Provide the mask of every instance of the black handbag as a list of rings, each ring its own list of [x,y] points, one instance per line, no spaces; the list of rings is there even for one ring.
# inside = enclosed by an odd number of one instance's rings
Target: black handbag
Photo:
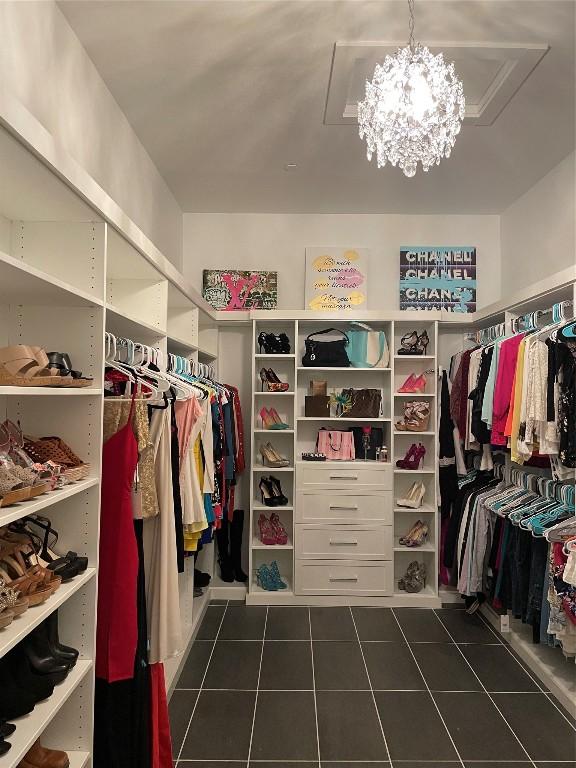
[[[369,460],[376,460],[376,449],[383,447],[383,429],[379,427],[370,427],[370,440],[366,458]],[[364,447],[363,438],[364,432],[362,427],[351,427],[350,430],[353,434],[355,449],[357,459],[364,458]]]
[[[302,359],[302,365],[305,367],[350,367],[350,363],[346,349],[349,343],[349,339],[344,332],[334,328],[329,328],[308,335],[305,340],[305,353]],[[330,341],[313,338],[320,335],[331,333],[336,333],[341,334],[343,338]]]

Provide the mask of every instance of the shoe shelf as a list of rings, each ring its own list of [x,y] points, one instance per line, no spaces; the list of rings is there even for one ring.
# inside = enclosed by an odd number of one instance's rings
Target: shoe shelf
[[[21,397],[24,396],[30,397],[31,396],[64,396],[66,395],[88,397],[98,397],[102,395],[102,388],[96,387],[52,387],[44,386],[40,387],[24,386],[0,386],[0,395]]]
[[[85,680],[92,669],[92,661],[79,659],[76,664],[62,683],[56,686],[52,695],[47,699],[37,704],[31,713],[16,721],[18,728],[9,738],[12,748],[0,760],[0,768],[16,768],[33,743],[40,737],[59,711],[80,685]],[[84,757],[87,753],[81,753]]]
[[[255,419],[252,437],[250,574],[248,604],[298,604],[319,605],[351,603],[369,605],[439,605],[435,572],[437,532],[435,498],[436,456],[435,405],[437,401],[437,383],[435,374],[429,373],[424,393],[407,393],[397,391],[411,373],[418,375],[436,368],[437,332],[436,322],[407,316],[406,320],[379,319],[371,322],[373,330],[385,330],[390,348],[390,362],[387,368],[366,368],[322,366],[310,367],[300,364],[307,334],[331,326],[346,329],[350,322],[344,319],[285,319],[278,311],[269,319],[257,314],[253,321],[252,412],[257,414],[262,406],[270,407],[271,397],[277,396],[276,406],[283,420],[291,425],[289,431],[264,430]],[[298,505],[314,503],[308,495],[295,493],[301,452],[313,451],[319,428],[348,430],[349,427],[371,425],[381,428],[390,459],[385,500],[386,512],[398,538],[390,534],[390,583],[373,597],[347,590],[338,595],[292,593],[300,561],[295,543],[294,526],[302,521],[303,512]],[[305,416],[305,397],[308,393],[310,379],[327,381],[328,392],[342,388],[377,388],[382,391],[382,417],[360,418]],[[432,412],[429,429],[421,433],[395,429],[395,422],[403,416],[405,402],[419,399],[430,403]],[[397,590],[398,579],[404,575],[410,557],[425,559],[431,582],[419,595],[408,595]],[[289,543],[283,546],[261,544],[257,525],[258,515],[277,511],[289,533]],[[264,472],[278,475],[291,506],[273,509],[260,502],[257,483]],[[416,520],[422,514],[431,528],[429,541],[419,549],[401,546],[398,540],[412,517]],[[289,336],[294,352],[289,355],[259,353],[256,341],[261,331],[277,333],[281,330]],[[256,584],[256,567],[277,560],[282,578],[290,584],[290,590],[268,591]],[[430,338],[426,355],[397,355],[396,350],[403,335],[413,330],[414,322],[419,333],[425,328]],[[289,458],[291,465],[285,468],[269,468],[261,464],[257,449],[264,433],[277,450]],[[421,469],[414,470],[395,468],[395,461],[404,456],[411,443],[420,441],[426,446],[426,457]],[[263,366],[272,367],[281,380],[289,383],[290,391],[286,393],[260,392],[259,370]],[[418,509],[395,507],[395,499],[405,497],[414,481],[422,481],[426,487],[424,506]],[[362,466],[362,461],[346,462],[346,469]],[[342,466],[342,462],[326,462],[323,466]]]
[[[293,550],[293,543],[289,535],[287,544],[280,544],[268,545],[262,543],[257,535],[254,535],[252,539],[252,548],[256,550],[264,550],[272,552],[275,550]]]
[[[69,484],[61,489],[52,491],[39,496],[32,500],[18,503],[8,507],[4,507],[0,508],[0,528],[27,515],[38,513],[50,507],[59,502],[72,497],[100,483],[98,478],[92,477],[78,482]]]
[[[294,429],[278,430],[273,430],[260,428],[256,428],[252,430],[254,434],[266,434],[271,437],[280,434],[287,434],[294,435]]]
[[[91,567],[67,583],[62,583],[53,595],[40,605],[28,608],[28,610],[20,616],[16,617],[8,627],[0,631],[0,659],[31,632],[54,611],[61,606],[77,592],[85,586],[96,575],[96,568]]]
[[[90,752],[78,751],[69,751],[67,752],[69,759],[69,768],[83,768],[86,766],[91,755]]]
[[[106,329],[115,335],[130,338],[131,340],[138,341],[149,344],[154,346],[159,340],[166,336],[166,330],[158,325],[152,324],[139,318],[133,314],[117,307],[107,301],[106,306]]]
[[[430,474],[435,475],[435,470],[431,468],[427,468],[415,470],[408,469],[394,468],[394,474],[404,474],[408,475],[413,474],[411,475],[417,476],[423,474]]]
[[[412,400],[417,400],[421,398],[425,399],[426,398],[432,398],[436,396],[434,393],[419,393],[421,392],[409,393],[396,392],[392,395],[396,398],[406,398]]]
[[[295,392],[294,391],[278,392],[265,391],[261,392],[254,392],[255,397],[259,397],[263,396],[268,397],[272,396],[275,397],[290,396],[294,396]]]

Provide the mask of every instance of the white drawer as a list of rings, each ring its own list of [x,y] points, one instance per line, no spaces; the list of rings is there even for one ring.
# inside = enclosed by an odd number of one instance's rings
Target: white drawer
[[[385,596],[393,593],[393,563],[386,561],[379,562],[359,561],[325,561],[297,560],[295,571],[295,593],[302,595],[336,595]]]
[[[297,524],[295,528],[296,536],[296,558],[317,559],[391,560],[393,555],[393,525],[307,525]]]
[[[377,490],[391,490],[393,481],[391,465],[377,462],[364,463],[360,462],[302,462],[297,468],[297,487],[303,489],[317,488],[322,489],[347,489],[351,488]]]
[[[345,523],[378,522],[391,525],[393,521],[393,499],[391,491],[384,491],[371,494],[365,493],[360,493],[349,490],[334,492],[315,490],[299,490],[296,495],[296,506],[295,521],[301,523]]]

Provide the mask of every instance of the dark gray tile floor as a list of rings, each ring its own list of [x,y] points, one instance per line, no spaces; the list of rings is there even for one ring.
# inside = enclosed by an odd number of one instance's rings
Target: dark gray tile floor
[[[359,608],[248,607],[235,603],[211,604],[169,705],[176,768],[416,768],[576,768],[576,725],[480,616],[469,616],[460,609],[443,610]]]

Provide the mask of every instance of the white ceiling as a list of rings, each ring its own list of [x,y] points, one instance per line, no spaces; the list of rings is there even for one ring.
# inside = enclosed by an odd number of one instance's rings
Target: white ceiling
[[[404,0],[132,0],[125,2],[103,0],[63,1],[58,3],[185,212],[499,213],[574,149],[574,31],[575,3],[571,0],[416,1],[416,35],[423,43],[468,41],[489,44],[547,44],[551,48],[490,126],[464,125],[451,158],[429,172],[406,180],[398,169],[369,165],[355,125],[324,123],[334,44],[364,41],[403,42],[407,35],[407,9]],[[286,163],[297,163],[296,170],[285,171]]]

